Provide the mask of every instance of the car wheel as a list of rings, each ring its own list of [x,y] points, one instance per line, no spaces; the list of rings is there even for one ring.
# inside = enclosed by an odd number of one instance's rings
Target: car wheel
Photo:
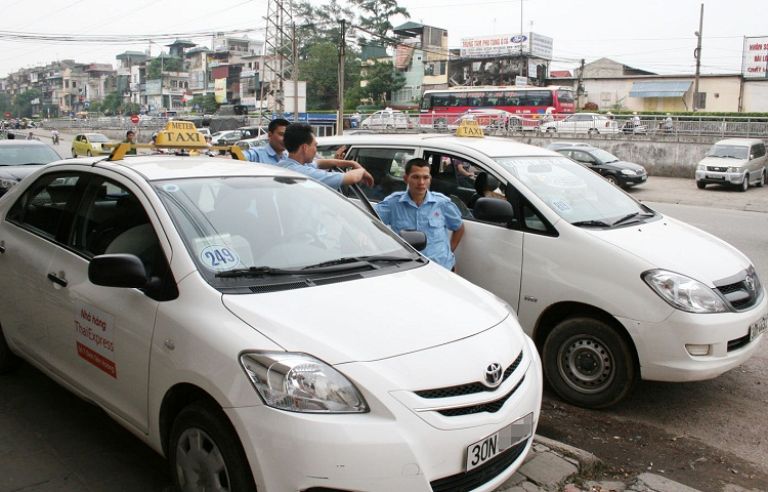
[[[604,408],[617,403],[630,394],[636,382],[638,374],[633,350],[621,334],[605,322],[594,318],[581,317],[567,319],[559,323],[547,337],[542,350],[543,367],[547,380],[557,394],[564,400],[579,406],[590,408]]]
[[[71,149],[71,154],[73,158],[79,157],[78,156],[74,148]]]
[[[701,181],[697,181],[696,184],[698,189],[705,189],[706,185],[706,183]]]
[[[172,476],[177,490],[184,491],[247,491],[256,492],[256,487],[244,451],[233,427],[222,411],[211,404],[196,402],[182,410],[173,423],[168,449]]]
[[[15,354],[13,354],[8,346],[2,331],[2,327],[0,327],[0,374],[7,372],[16,367],[19,361]]]
[[[764,169],[761,173],[760,179],[759,180],[756,186],[758,187],[762,187],[765,185],[766,177],[766,172]]]
[[[746,172],[742,183],[739,188],[739,191],[744,192],[748,191],[749,185],[749,174],[750,173]]]
[[[549,128],[546,128],[546,133],[556,133],[556,128],[551,127],[547,127]]]
[[[590,128],[588,131],[588,135],[591,136],[599,134],[599,132],[598,130],[594,128]]]
[[[610,175],[606,175],[605,178],[608,182],[616,186],[620,186],[620,184],[616,176],[612,175],[608,174]]]
[[[86,153],[87,157],[92,157],[92,153],[89,149]]]

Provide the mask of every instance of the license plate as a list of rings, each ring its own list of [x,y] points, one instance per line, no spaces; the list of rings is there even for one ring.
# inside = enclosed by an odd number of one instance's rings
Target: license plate
[[[750,341],[754,340],[758,337],[765,332],[768,327],[768,315],[765,315],[757,321],[751,324],[749,328]]]
[[[497,432],[483,439],[472,444],[467,447],[466,466],[466,470],[469,471],[489,461],[509,448],[525,440],[531,436],[533,425],[533,414],[529,414],[524,417],[503,428]]]
[[[647,177],[647,175],[646,177],[645,175],[641,177],[641,181],[644,181],[642,182],[646,181]]]
[[[718,180],[724,180],[725,178],[725,176],[715,175],[707,175],[707,179]]]

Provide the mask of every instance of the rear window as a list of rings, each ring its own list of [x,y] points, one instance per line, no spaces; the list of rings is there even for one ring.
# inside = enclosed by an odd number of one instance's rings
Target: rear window
[[[33,164],[46,164],[60,159],[60,156],[52,149],[44,145],[5,145],[0,148],[0,166],[9,166]]]

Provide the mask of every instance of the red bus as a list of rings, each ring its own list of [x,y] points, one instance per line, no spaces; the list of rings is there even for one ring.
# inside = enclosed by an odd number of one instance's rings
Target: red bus
[[[428,90],[424,92],[420,109],[420,124],[453,124],[462,114],[471,109],[488,109],[501,110],[518,115],[537,124],[536,119],[548,113],[557,114],[566,114],[575,112],[574,90],[569,87],[553,86],[541,87],[491,86],[477,86],[473,87],[455,87],[447,89]]]

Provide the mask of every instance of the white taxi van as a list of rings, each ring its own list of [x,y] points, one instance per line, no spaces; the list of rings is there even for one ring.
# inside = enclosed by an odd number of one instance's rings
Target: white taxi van
[[[421,257],[415,249],[345,197],[316,182],[274,166],[193,156],[151,155],[120,158],[124,144],[109,158],[56,162],[31,175],[0,200],[0,368],[8,371],[20,356],[75,393],[103,408],[117,421],[168,458],[178,490],[280,491],[299,490],[419,491],[494,490],[514,473],[530,448],[539,416],[542,386],[541,364],[533,342],[524,334],[507,303]],[[158,146],[167,140],[162,131]]]
[[[406,188],[403,179],[405,162],[417,156],[431,164],[431,189],[449,196],[463,213],[466,232],[456,252],[458,274],[504,299],[514,308],[521,324],[539,347],[546,378],[562,399],[587,407],[606,407],[627,397],[637,379],[680,382],[713,378],[747,360],[753,354],[766,327],[768,301],[751,261],[745,255],[720,239],[649,208],[593,172],[555,152],[501,138],[461,138],[453,135],[355,135],[320,139],[319,152],[328,152],[345,144],[346,158],[356,160],[374,176],[375,186],[362,189],[373,202]]]

